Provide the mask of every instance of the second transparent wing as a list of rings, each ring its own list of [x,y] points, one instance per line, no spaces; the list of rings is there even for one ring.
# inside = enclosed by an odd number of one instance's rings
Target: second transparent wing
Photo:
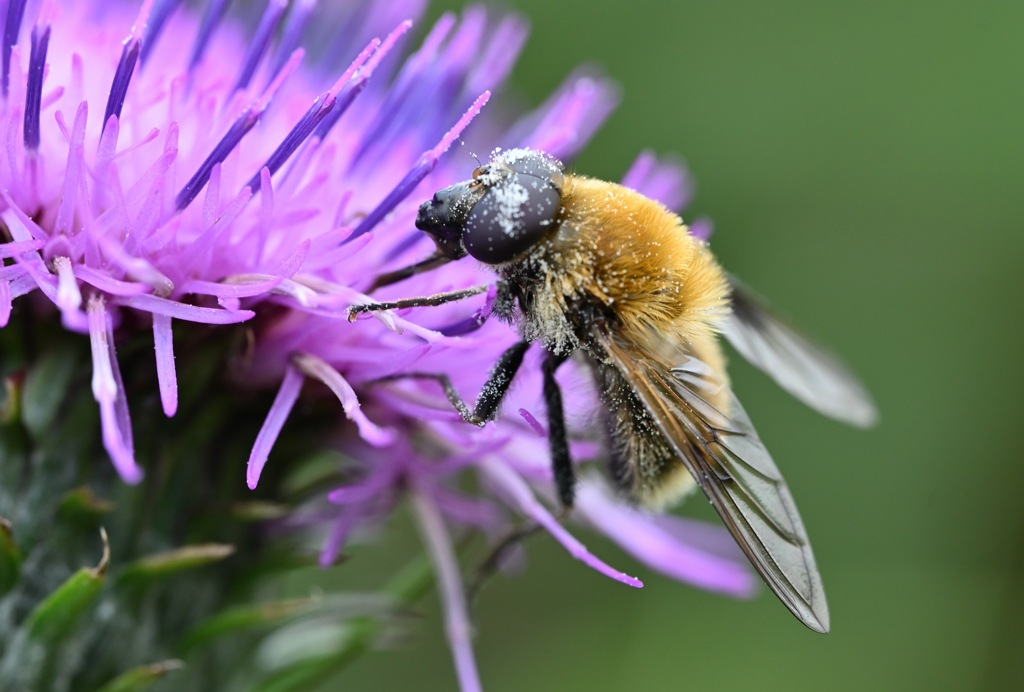
[[[606,332],[596,335],[612,364],[623,374],[681,460],[706,495],[745,554],[774,593],[807,627],[823,633],[829,630],[829,613],[822,584],[808,537],[788,487],[738,401],[706,364],[693,357],[674,367]],[[729,414],[724,414],[708,402],[728,396]]]
[[[871,397],[855,375],[833,354],[801,333],[772,311],[766,303],[734,277],[729,276],[732,292],[732,313],[723,326],[722,333],[744,358],[770,376],[781,387],[812,408],[827,416],[858,427],[867,427],[877,422],[877,412]]]

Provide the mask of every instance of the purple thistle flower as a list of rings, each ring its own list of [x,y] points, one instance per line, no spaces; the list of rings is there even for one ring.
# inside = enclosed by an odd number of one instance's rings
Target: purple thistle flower
[[[217,325],[251,324],[253,351],[226,365],[246,384],[278,389],[252,452],[244,479],[255,488],[299,396],[321,382],[339,399],[340,413],[353,423],[340,445],[361,462],[361,476],[327,496],[334,513],[320,559],[331,564],[355,528],[383,518],[406,494],[410,498],[439,581],[461,688],[480,689],[451,531],[473,528],[497,538],[515,517],[541,524],[574,558],[612,578],[638,588],[642,583],[594,556],[552,515],[552,481],[544,427],[533,414],[542,400],[537,354],[532,351],[500,418],[481,431],[464,423],[432,381],[373,382],[408,371],[447,373],[464,398],[476,395],[498,355],[517,338],[506,326],[487,318],[493,293],[446,306],[375,315],[349,324],[346,309],[371,299],[366,293],[376,276],[423,259],[433,248],[412,223],[420,202],[474,167],[470,153],[525,145],[571,161],[614,106],[618,95],[606,79],[582,72],[571,75],[548,101],[507,125],[484,106],[508,74],[527,32],[515,16],[496,17],[478,7],[439,19],[416,48],[407,32],[423,3],[365,3],[348,12],[349,25],[316,42],[330,48],[314,59],[302,52],[313,3],[269,0],[253,34],[245,35],[220,0],[211,0],[200,17],[174,1],[136,6],[46,3],[34,17],[19,0],[10,0],[3,34],[1,123],[7,143],[1,159],[0,326],[31,307],[18,299],[35,292],[54,305],[66,330],[88,335],[92,348],[92,390],[100,411],[103,443],[124,482],[138,483],[146,471],[135,461],[128,399],[118,366],[115,337],[150,320],[160,398],[167,417],[178,411],[177,378],[188,373],[188,356],[173,353],[175,320]],[[582,482],[575,517],[609,536],[651,568],[699,586],[738,596],[750,594],[755,582],[723,530],[631,510],[594,474]],[[684,168],[643,153],[624,178],[626,184],[677,209],[689,200],[692,185]],[[466,260],[374,292],[373,299],[422,295],[493,282],[493,275]],[[569,412],[593,412],[596,399],[586,371],[569,363],[559,372]],[[569,419],[574,459],[596,459],[602,453],[586,434],[594,422],[583,413]],[[478,472],[485,494],[474,499],[455,492],[455,478],[468,470]]]

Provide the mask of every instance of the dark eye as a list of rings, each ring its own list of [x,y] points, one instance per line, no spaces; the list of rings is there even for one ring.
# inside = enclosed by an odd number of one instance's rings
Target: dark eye
[[[490,188],[472,209],[466,221],[463,239],[466,250],[476,259],[489,264],[499,264],[513,259],[530,248],[548,234],[559,212],[561,199],[561,180],[553,181],[551,175],[543,173],[539,176],[532,171],[528,173],[518,172],[507,177]]]

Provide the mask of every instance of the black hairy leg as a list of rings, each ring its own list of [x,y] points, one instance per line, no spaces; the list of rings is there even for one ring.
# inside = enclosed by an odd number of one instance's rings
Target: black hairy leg
[[[425,306],[437,306],[460,300],[483,293],[488,289],[488,285],[481,285],[463,289],[431,295],[391,301],[353,305],[348,308],[348,318],[350,322],[355,321],[359,314],[386,310]]]
[[[566,512],[572,508],[574,501],[576,479],[570,456],[561,390],[554,376],[555,370],[567,359],[567,355],[557,355],[550,352],[542,365],[543,383],[543,393],[547,409],[549,428],[548,433],[552,467],[556,488],[561,505]]]
[[[410,379],[426,379],[438,382],[450,403],[466,422],[480,426],[494,419],[515,375],[522,363],[526,351],[529,346],[529,342],[521,340],[506,350],[496,363],[477,398],[474,408],[470,409],[453,385],[449,376],[443,373],[408,372],[377,378],[373,383]]]

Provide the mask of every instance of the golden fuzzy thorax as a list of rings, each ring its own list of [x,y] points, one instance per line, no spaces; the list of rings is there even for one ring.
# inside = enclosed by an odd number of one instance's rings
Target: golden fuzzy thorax
[[[544,285],[531,287],[541,294],[526,321],[537,323],[524,325],[527,338],[537,338],[557,352],[570,351],[578,345],[562,334],[581,298],[587,296],[607,307],[620,320],[622,337],[655,353],[662,353],[666,345],[677,350],[692,350],[694,344],[714,338],[718,321],[728,313],[729,294],[726,276],[704,244],[691,236],[680,218],[661,204],[618,184],[567,174],[564,184],[559,228],[552,237],[538,246],[528,259],[515,262],[505,276],[522,278],[525,273],[544,277]]]
[[[712,335],[716,329],[716,322],[728,312],[728,287],[724,273],[704,244],[691,236],[679,217],[660,204],[628,188],[589,178],[571,176],[566,179],[562,205],[567,212],[556,242],[572,234],[593,249],[592,281],[586,281],[592,295],[611,307],[621,320],[626,339],[643,344],[650,344],[652,334],[657,334],[682,347],[699,337]]]

